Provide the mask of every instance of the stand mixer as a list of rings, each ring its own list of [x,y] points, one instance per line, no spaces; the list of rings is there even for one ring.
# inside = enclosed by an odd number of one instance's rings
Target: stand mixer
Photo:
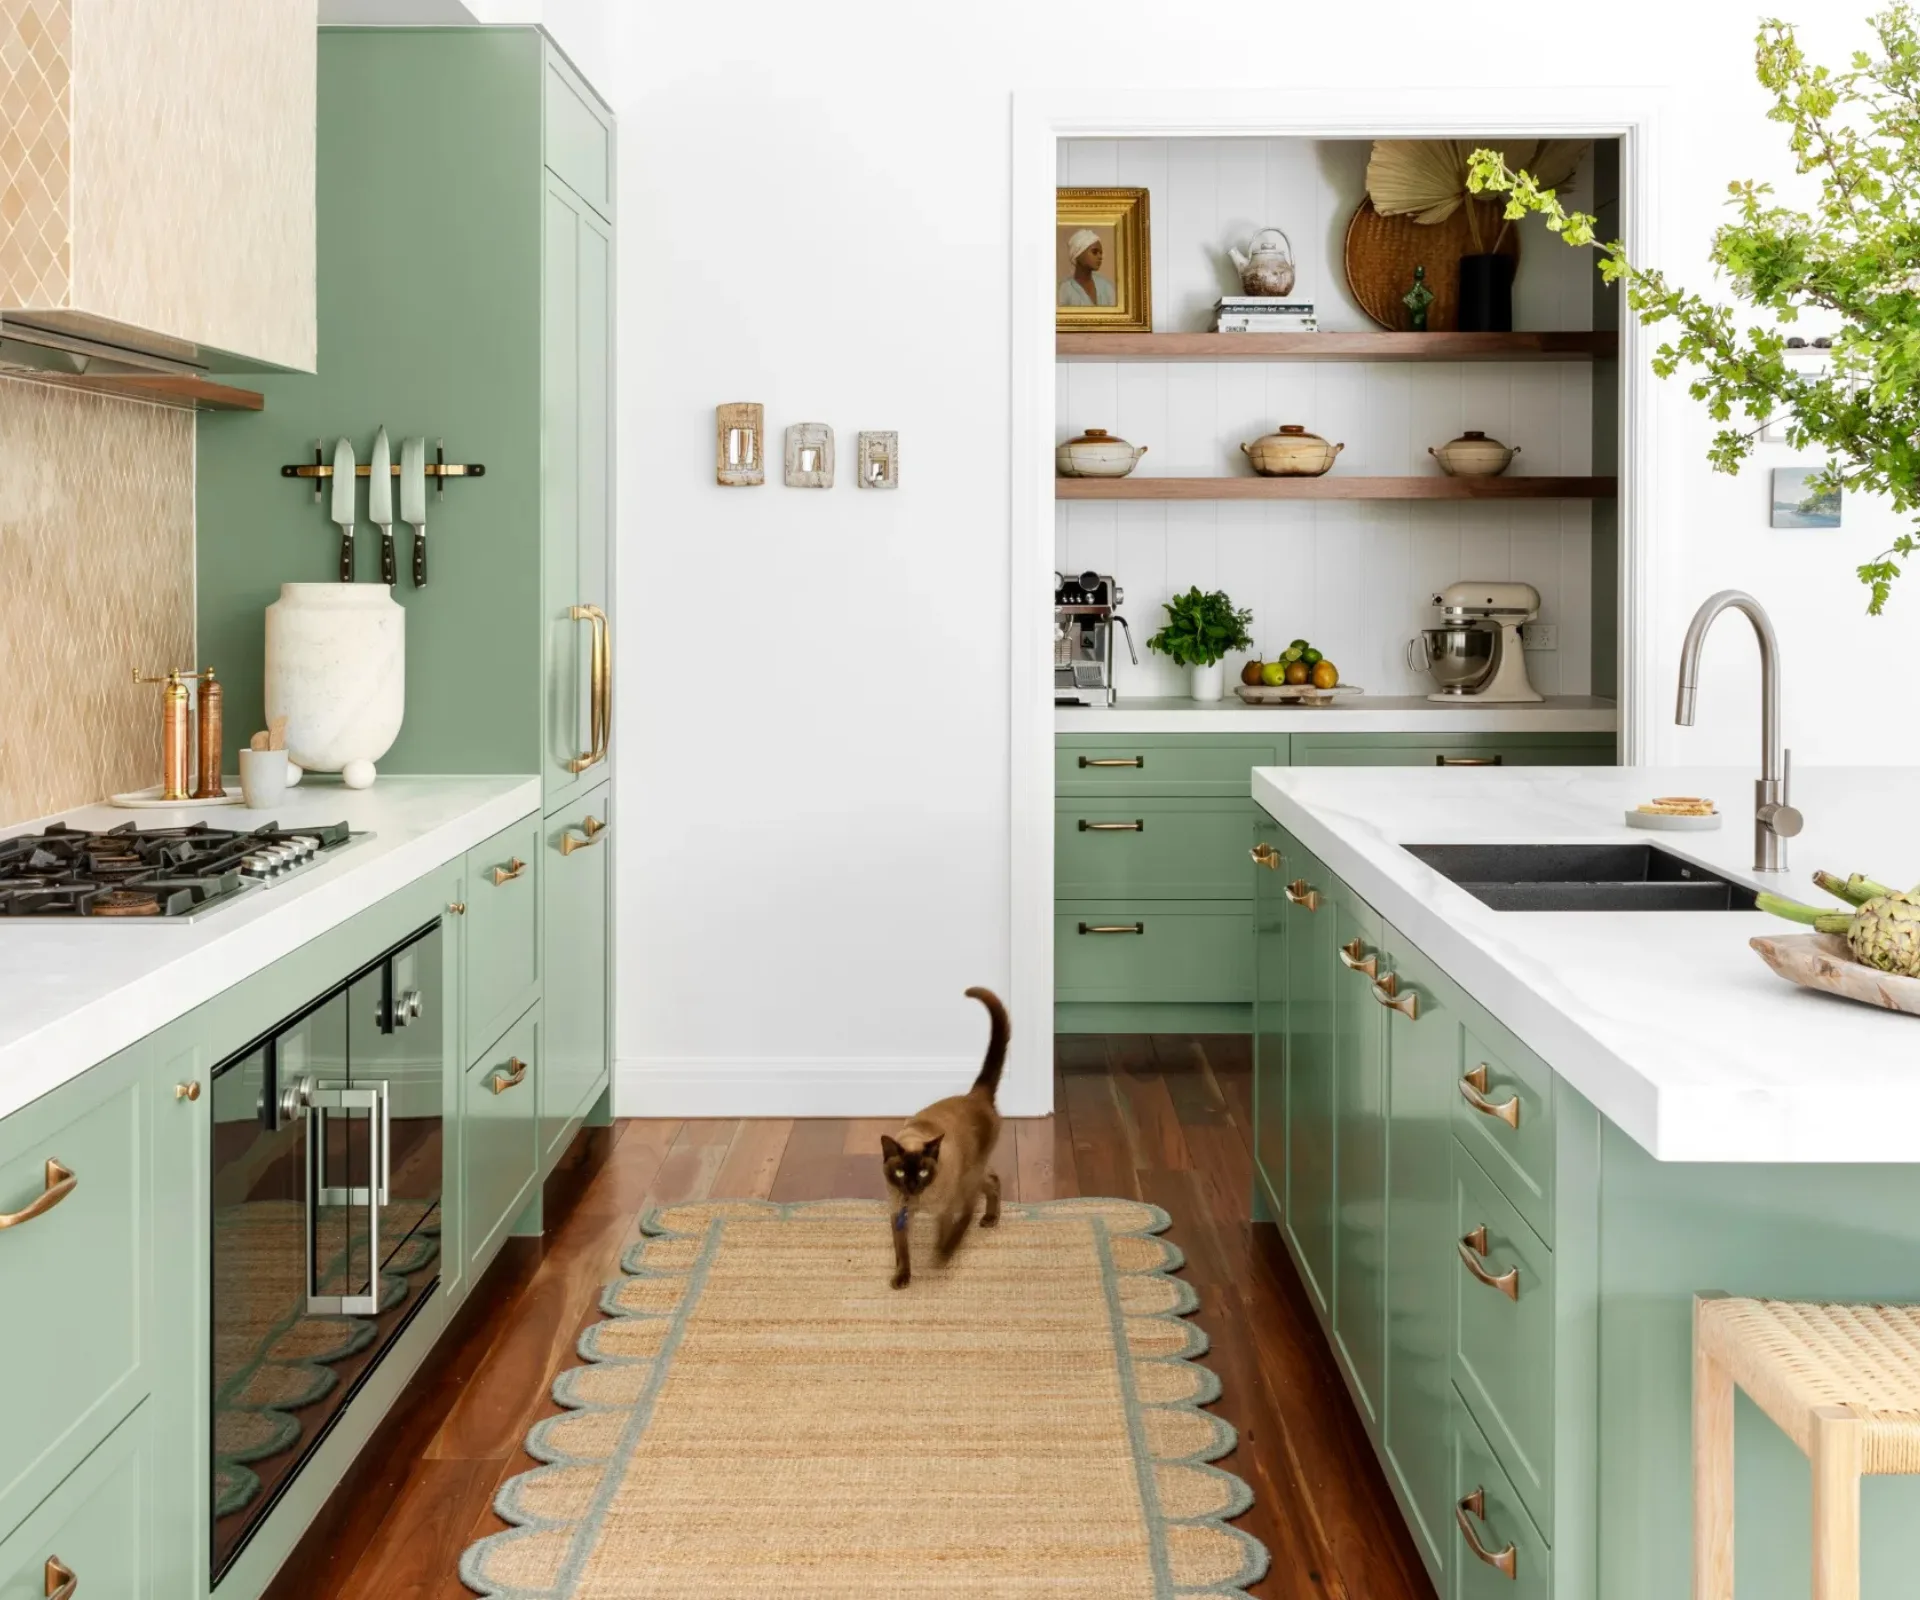
[[[1531,703],[1543,700],[1528,679],[1521,636],[1522,625],[1537,618],[1541,604],[1538,591],[1526,583],[1465,580],[1451,584],[1433,599],[1443,618],[1443,626],[1424,630],[1409,644],[1409,664],[1431,672],[1441,688],[1427,698],[1444,702],[1468,697],[1495,703]]]

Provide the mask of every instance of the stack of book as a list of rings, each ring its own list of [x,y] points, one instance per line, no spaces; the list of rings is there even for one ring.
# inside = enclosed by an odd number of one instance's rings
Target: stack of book
[[[1216,303],[1215,331],[1221,333],[1311,333],[1319,330],[1314,302],[1280,297],[1243,296],[1222,296]]]

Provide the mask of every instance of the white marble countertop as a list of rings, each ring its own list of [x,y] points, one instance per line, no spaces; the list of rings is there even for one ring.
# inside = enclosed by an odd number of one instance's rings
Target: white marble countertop
[[[1614,701],[1591,697],[1553,697],[1536,704],[1481,705],[1468,699],[1442,705],[1425,698],[1362,695],[1325,705],[1248,705],[1229,690],[1226,698],[1214,704],[1183,698],[1124,698],[1112,707],[1055,707],[1056,733],[1128,734],[1201,732],[1484,733],[1609,733],[1617,730],[1618,712]]]
[[[353,792],[325,779],[309,778],[267,813],[234,806],[160,812],[90,806],[1,831],[0,837],[41,830],[50,821],[107,829],[130,821],[147,828],[198,820],[232,828],[341,822],[372,835],[332,853],[314,866],[186,923],[0,920],[0,1116],[5,1116],[189,1011],[540,807],[541,791],[537,777],[382,777],[368,790]]]
[[[1412,843],[1650,842],[1751,885],[1838,907],[1809,881],[1813,869],[1866,873],[1897,885],[1920,883],[1920,769],[1796,769],[1792,799],[1807,817],[1804,834],[1789,842],[1791,871],[1773,876],[1752,871],[1751,769],[1557,768],[1456,770],[1295,768],[1255,770],[1252,796],[1343,880],[1653,1156],[1672,1161],[1920,1162],[1920,1019],[1801,989],[1774,975],[1747,943],[1756,933],[1801,931],[1764,913],[1523,913],[1494,911],[1399,847]],[[1626,808],[1661,793],[1712,796],[1727,819],[1715,833],[1646,833],[1624,826]]]

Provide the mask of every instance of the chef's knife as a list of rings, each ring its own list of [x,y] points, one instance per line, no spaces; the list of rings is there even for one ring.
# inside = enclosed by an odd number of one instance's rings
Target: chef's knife
[[[382,581],[390,587],[396,583],[395,549],[392,528],[392,462],[387,432],[382,424],[376,433],[370,464],[369,489],[369,521],[380,528]]]
[[[349,440],[342,436],[337,442],[334,455],[332,486],[332,520],[338,524],[341,534],[339,573],[339,582],[352,582],[354,578],[354,559],[356,479],[354,450]]]
[[[413,527],[413,584],[418,589],[427,585],[425,440],[422,436],[403,440],[401,458],[400,491],[400,519]]]

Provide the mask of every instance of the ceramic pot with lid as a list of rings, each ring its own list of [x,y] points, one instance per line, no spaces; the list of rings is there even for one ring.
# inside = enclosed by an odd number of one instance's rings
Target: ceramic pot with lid
[[[1257,231],[1248,243],[1246,252],[1230,247],[1229,255],[1241,279],[1243,293],[1248,296],[1279,297],[1291,293],[1295,282],[1295,267],[1288,238],[1281,229],[1269,227]]]
[[[1129,474],[1147,450],[1146,446],[1133,447],[1125,440],[1111,436],[1105,429],[1089,428],[1083,435],[1061,443],[1056,450],[1057,474],[1066,477],[1123,477]]]
[[[1462,477],[1497,476],[1505,471],[1521,447],[1507,447],[1480,431],[1470,430],[1444,445],[1430,448],[1429,452],[1447,475]]]
[[[1281,425],[1276,432],[1241,446],[1257,474],[1264,476],[1320,476],[1328,471],[1345,443],[1334,445],[1300,425]]]

